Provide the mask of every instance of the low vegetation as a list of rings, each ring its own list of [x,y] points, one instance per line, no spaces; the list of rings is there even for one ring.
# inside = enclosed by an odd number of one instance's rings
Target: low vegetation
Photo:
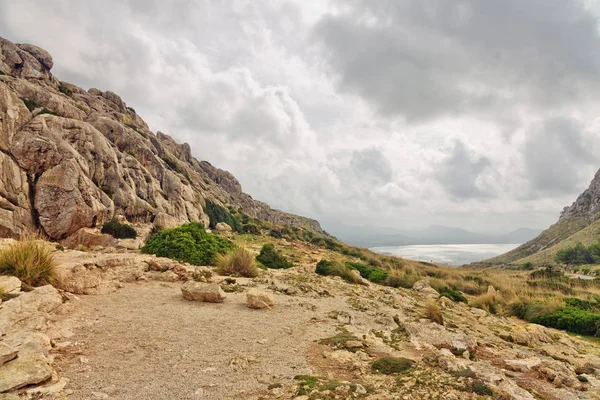
[[[225,208],[215,203],[208,199],[206,199],[206,204],[205,211],[209,218],[209,228],[214,229],[218,223],[226,223],[231,227],[233,231],[238,232],[243,232],[242,226],[238,220]]]
[[[360,277],[353,273],[351,268],[341,262],[335,261],[320,260],[317,264],[315,272],[320,275],[325,276],[338,276],[350,283],[354,283],[355,284],[360,283]]]
[[[102,226],[101,233],[110,235],[117,239],[121,239],[136,238],[137,234],[136,230],[130,225],[120,223],[115,220],[112,220],[107,222]]]
[[[52,248],[45,243],[34,236],[33,235],[8,246],[0,251],[0,275],[11,275],[16,277],[28,285],[33,286],[40,286],[52,283],[55,278],[55,270],[56,264],[52,252]]]
[[[285,256],[280,252],[276,251],[272,244],[264,244],[259,254],[255,259],[259,262],[264,266],[268,268],[275,269],[285,269],[293,267],[293,263],[287,260]]]
[[[409,370],[414,366],[414,361],[406,358],[396,357],[382,357],[373,362],[371,365],[372,370],[379,373],[384,374],[395,374],[404,372]]]
[[[244,248],[239,247],[230,251],[225,254],[217,254],[215,264],[219,273],[225,275],[251,277],[255,277],[259,275],[259,269],[256,264],[253,256],[249,251]]]
[[[555,261],[560,264],[574,265],[591,264],[600,264],[600,243],[596,243],[589,246],[586,246],[579,241],[575,246],[570,246],[560,250],[556,253]]]
[[[168,257],[183,262],[187,262],[194,265],[215,265],[217,254],[223,254],[235,247],[232,242],[213,234],[207,232],[202,224],[193,222],[181,226],[177,228],[160,231],[153,235],[142,249],[142,253],[153,254],[162,257]]]
[[[425,312],[425,316],[432,321],[440,325],[444,325],[444,321],[443,316],[440,309],[439,308],[434,302],[430,302],[426,304]]]

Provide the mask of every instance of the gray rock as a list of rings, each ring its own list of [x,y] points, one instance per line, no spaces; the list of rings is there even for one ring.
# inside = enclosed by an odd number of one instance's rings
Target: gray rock
[[[22,388],[22,387],[41,383],[51,378],[53,370],[46,358],[41,355],[33,355],[25,357],[19,357],[1,366],[0,367],[0,393]]]

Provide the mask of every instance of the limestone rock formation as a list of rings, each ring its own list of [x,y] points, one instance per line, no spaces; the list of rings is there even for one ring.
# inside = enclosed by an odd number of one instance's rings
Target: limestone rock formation
[[[43,49],[29,44],[14,44],[0,37],[0,236],[16,236],[31,228],[41,230],[54,240],[62,240],[85,228],[98,226],[115,217],[134,222],[152,223],[160,228],[174,227],[190,221],[208,223],[208,217],[204,211],[205,199],[242,210],[250,216],[277,224],[285,224],[322,232],[318,222],[275,210],[243,193],[240,183],[229,173],[192,157],[189,144],[177,144],[168,134],[151,132],[142,118],[115,93],[93,88],[87,91],[56,79],[51,72],[53,58]]]

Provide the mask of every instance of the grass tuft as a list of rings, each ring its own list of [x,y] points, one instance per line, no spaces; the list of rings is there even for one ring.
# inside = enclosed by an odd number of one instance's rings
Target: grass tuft
[[[225,254],[218,254],[216,258],[216,264],[219,274],[249,277],[255,277],[259,275],[259,269],[256,264],[253,256],[249,251],[244,248],[237,248]]]
[[[56,264],[50,247],[43,242],[32,235],[21,240],[1,250],[0,251],[0,274],[15,276],[28,285],[33,286],[40,286],[53,283],[55,276],[55,270]]]
[[[383,374],[392,374],[404,372],[412,368],[414,364],[414,361],[405,358],[397,357],[382,357],[372,363],[371,367],[373,371]]]

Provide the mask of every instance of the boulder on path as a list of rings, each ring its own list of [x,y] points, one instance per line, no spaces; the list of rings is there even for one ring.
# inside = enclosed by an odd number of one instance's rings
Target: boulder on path
[[[272,294],[268,293],[255,289],[250,289],[247,294],[247,304],[249,308],[260,309],[267,308],[271,308],[275,303],[274,297]]]
[[[224,291],[216,284],[211,284],[192,281],[187,281],[181,288],[182,294],[185,299],[192,301],[196,301],[218,303],[223,302],[226,296]]]

